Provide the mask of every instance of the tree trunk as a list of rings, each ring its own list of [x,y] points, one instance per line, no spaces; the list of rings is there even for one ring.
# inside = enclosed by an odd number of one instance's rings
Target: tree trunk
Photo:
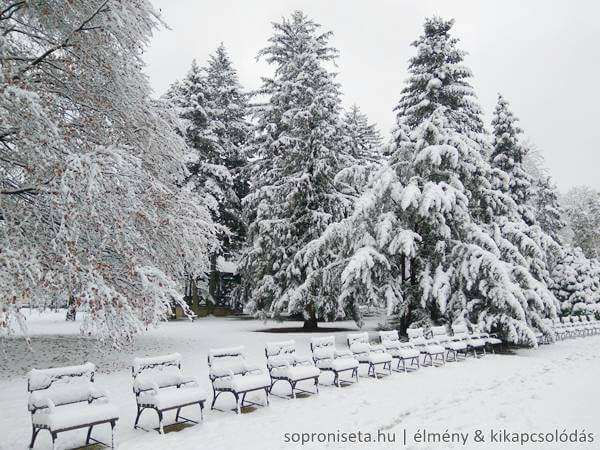
[[[318,320],[315,313],[314,309],[311,308],[310,312],[310,316],[309,318],[304,320],[303,330],[314,330],[318,329]]]

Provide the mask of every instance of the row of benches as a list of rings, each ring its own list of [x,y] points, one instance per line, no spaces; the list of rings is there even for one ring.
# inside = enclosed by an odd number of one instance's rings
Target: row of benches
[[[376,378],[385,371],[388,375],[394,370],[406,372],[409,367],[417,369],[422,365],[435,365],[441,358],[441,365],[448,360],[458,361],[460,354],[466,357],[469,351],[485,353],[485,349],[502,344],[499,339],[484,333],[469,333],[465,324],[453,325],[453,335],[449,335],[445,327],[408,329],[409,342],[401,342],[397,331],[380,331],[378,344],[370,344],[368,332],[347,335],[348,349],[336,349],[334,336],[312,338],[310,343],[312,358],[304,358],[296,353],[295,342],[291,340],[266,344],[265,351],[268,372],[246,361],[243,346],[223,349],[211,349],[208,356],[209,374],[213,391],[211,410],[220,394],[230,393],[235,397],[237,414],[245,405],[260,405],[245,398],[249,392],[264,391],[267,405],[274,385],[282,381],[291,385],[290,397],[295,398],[297,392],[318,393],[319,377],[322,371],[332,372],[334,378],[333,383],[338,386],[351,380],[342,380],[340,375],[349,372],[352,379],[358,381],[358,368],[360,364],[368,365],[368,375]],[[32,421],[32,433],[30,448],[34,446],[37,435],[42,430],[49,430],[54,446],[58,433],[87,427],[86,446],[91,441],[104,444],[91,436],[95,425],[109,424],[111,428],[111,446],[115,447],[115,427],[119,417],[118,409],[108,401],[106,393],[93,385],[95,366],[89,362],[83,365],[30,371],[28,378],[29,405]],[[135,358],[132,367],[133,386],[137,407],[134,427],[138,429],[142,412],[150,408],[158,414],[158,432],[163,433],[163,419],[166,411],[176,410],[175,422],[198,422],[181,416],[181,408],[195,405],[199,406],[201,419],[207,395],[196,378],[185,376],[181,370],[181,358],[179,354],[146,358]],[[314,392],[298,388],[299,382],[313,380]],[[398,363],[392,367],[394,359]]]
[[[570,316],[564,316],[559,319],[544,319],[543,321],[547,328],[552,330],[556,338],[562,340],[573,337],[581,337],[593,335],[600,333],[600,321],[591,315],[572,315]],[[539,344],[546,344],[550,342],[549,335],[538,332],[537,339]]]

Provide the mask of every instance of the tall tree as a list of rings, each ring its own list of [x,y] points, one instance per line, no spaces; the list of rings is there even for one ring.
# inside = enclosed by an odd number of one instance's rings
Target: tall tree
[[[332,32],[321,32],[321,26],[298,10],[289,17],[273,24],[274,32],[267,47],[258,54],[275,67],[274,78],[264,78],[260,93],[268,97],[268,102],[257,109],[255,135],[252,148],[257,157],[252,166],[252,192],[243,200],[249,224],[248,235],[250,245],[242,258],[241,269],[242,280],[241,297],[249,311],[276,316],[281,313],[303,313],[306,328],[315,328],[319,320],[337,318],[343,311],[330,294],[327,281],[308,278],[304,264],[293,264],[296,254],[310,241],[318,237],[329,224],[346,216],[352,208],[353,198],[341,190],[333,179],[340,169],[353,163],[351,156],[344,152],[340,116],[340,91],[334,75],[325,66],[336,58],[337,51],[328,44]],[[292,295],[300,285],[304,295]]]
[[[249,131],[247,96],[239,83],[237,74],[222,43],[209,59],[206,67],[200,68],[195,60],[182,83],[174,83],[166,95],[172,102],[178,106],[183,123],[184,134],[189,144],[195,151],[187,161],[191,173],[190,182],[201,195],[208,195],[212,200],[212,210],[214,221],[225,227],[220,234],[222,252],[229,253],[238,251],[245,236],[246,228],[242,219],[241,198],[248,193],[248,184],[241,172],[246,163],[245,146]]]
[[[124,2],[113,0],[77,2],[58,2],[42,0],[34,2],[11,2],[0,7],[0,247],[0,308],[9,319],[0,320],[3,328],[19,317],[19,304],[23,299],[35,307],[49,298],[73,298],[80,309],[88,312],[83,328],[115,343],[132,338],[136,332],[166,317],[173,301],[183,304],[179,281],[185,270],[184,261],[189,261],[196,272],[208,270],[208,255],[216,245],[214,226],[203,199],[178,188],[188,173],[181,161],[188,148],[175,131],[176,121],[162,103],[150,100],[151,90],[143,70],[142,54],[161,19],[148,1]]]

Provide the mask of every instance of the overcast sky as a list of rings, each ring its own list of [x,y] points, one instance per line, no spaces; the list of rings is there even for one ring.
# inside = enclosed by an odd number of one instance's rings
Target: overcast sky
[[[416,53],[410,44],[421,32],[424,18],[433,14],[455,19],[454,35],[460,39],[460,47],[469,52],[465,62],[474,72],[473,83],[489,122],[499,91],[509,101],[527,136],[541,151],[551,174],[563,192],[576,185],[587,184],[600,190],[600,127],[598,109],[600,105],[600,27],[598,23],[600,3],[593,0],[485,0],[224,0],[212,1],[172,0],[152,0],[171,29],[159,31],[152,40],[146,59],[151,83],[157,94],[162,94],[171,82],[184,76],[195,57],[201,66],[222,41],[226,46],[245,88],[254,89],[260,86],[260,76],[271,73],[267,64],[254,58],[272,33],[271,22],[280,20],[296,9],[302,10],[326,29],[335,32],[331,44],[341,51],[337,69],[344,94],[344,105],[358,104],[386,137],[393,124],[393,110],[407,74],[407,60]]]

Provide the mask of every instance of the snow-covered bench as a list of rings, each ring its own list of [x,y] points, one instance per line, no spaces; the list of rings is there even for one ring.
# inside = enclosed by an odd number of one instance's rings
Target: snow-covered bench
[[[334,375],[334,384],[340,387],[342,381],[347,383],[351,381],[340,379],[340,374],[346,372],[351,372],[351,376],[358,382],[358,372],[359,362],[352,354],[349,350],[337,350],[335,346],[335,336],[328,336],[326,337],[319,337],[311,338],[310,346],[315,364],[320,370],[331,371]]]
[[[297,355],[294,340],[266,343],[265,352],[267,360],[267,366],[271,379],[271,384],[269,390],[270,394],[274,385],[277,381],[285,381],[291,385],[291,397],[296,398],[296,391],[307,393],[318,393],[318,382],[320,373],[320,369],[316,367],[311,359]],[[316,392],[310,392],[296,387],[299,382],[313,379]]]
[[[581,331],[577,328],[575,326],[572,322],[569,316],[564,316],[560,318],[562,324],[564,325],[565,329],[568,333],[569,337],[574,337],[581,334]]]
[[[90,436],[94,426],[107,423],[111,425],[111,447],[115,446],[115,427],[119,417],[118,408],[109,402],[105,393],[97,389],[93,383],[94,379],[95,366],[89,362],[83,365],[53,368],[40,370],[32,369],[28,375],[28,388],[29,394],[28,409],[31,413],[32,427],[32,435],[29,448],[33,448],[38,434],[42,429],[50,432],[54,449],[58,433],[83,428],[87,428],[86,446],[91,441],[106,445]]]
[[[383,345],[373,345],[369,343],[369,336],[367,332],[347,334],[347,342],[351,352],[360,364],[368,364],[368,375],[373,375],[376,379],[378,374],[377,367],[381,366],[384,371],[387,367],[388,374],[391,374],[391,365],[393,358],[391,354],[387,352]]]
[[[197,421],[180,416],[181,408],[188,406],[199,405],[201,419],[203,409],[207,396],[206,392],[200,387],[198,381],[193,377],[184,376],[181,370],[181,355],[175,354],[144,358],[135,358],[132,366],[133,388],[136,397],[137,411],[134,428],[142,428],[138,424],[142,412],[147,409],[155,410],[159,420],[159,425],[156,429],[159,433],[163,434],[163,416],[166,411],[176,410],[175,423],[198,423]]]
[[[592,316],[590,315],[586,315],[585,317],[590,325],[591,325],[593,329],[593,333],[596,334],[600,332],[600,321],[599,321]]]
[[[459,337],[453,336],[449,336],[445,324],[440,326],[435,326],[430,328],[432,338],[438,342],[444,347],[447,352],[445,360],[450,362],[450,354],[454,355],[452,361],[458,361],[458,355],[463,352],[465,359],[467,354],[467,344]]]
[[[443,346],[441,346],[439,342],[433,339],[427,339],[425,336],[423,327],[417,328],[408,328],[407,333],[410,343],[412,344],[424,355],[423,360],[423,365],[426,366],[427,357],[429,357],[430,365],[434,365],[434,360],[437,361],[440,357],[442,360],[442,364],[445,364],[445,350]]]
[[[580,316],[571,316],[573,321],[577,327],[579,327],[583,335],[587,335],[588,336],[594,334],[594,326],[587,321],[584,317],[585,316],[578,315]]]
[[[552,319],[551,322],[554,331],[557,338],[561,340],[565,339],[569,335],[569,331],[565,325],[558,319]]]
[[[235,397],[236,403],[235,411],[239,414],[242,407],[249,405],[262,406],[267,406],[269,403],[269,392],[271,385],[271,380],[269,374],[258,366],[249,363],[244,356],[244,346],[216,349],[210,349],[208,357],[209,373],[213,389],[213,400],[210,408],[213,409],[217,398],[222,392],[229,392]],[[246,401],[246,396],[249,392],[265,390],[266,400],[266,405],[261,405],[251,401]]]
[[[404,372],[407,372],[406,361],[410,361],[412,365],[416,365],[418,369],[420,366],[420,351],[415,348],[414,345],[408,342],[401,342],[399,339],[399,335],[397,330],[390,331],[380,331],[379,334],[380,340],[387,352],[391,354],[393,358],[398,359],[397,366],[395,370],[400,371],[400,362],[402,362]]]
[[[476,325],[473,330],[473,335],[472,333],[473,338],[480,339],[484,341],[487,346],[491,349],[492,353],[495,353],[495,348],[499,346],[501,347],[503,343],[501,339],[498,338],[496,334],[484,332],[479,329]]]
[[[462,322],[463,323],[456,323],[452,325],[453,334],[455,338],[459,338],[463,340],[467,345],[468,349],[472,349],[474,356],[478,357],[477,356],[477,349],[481,350],[485,355],[486,351],[485,348],[487,343],[476,335],[471,335],[467,327],[466,323]]]

